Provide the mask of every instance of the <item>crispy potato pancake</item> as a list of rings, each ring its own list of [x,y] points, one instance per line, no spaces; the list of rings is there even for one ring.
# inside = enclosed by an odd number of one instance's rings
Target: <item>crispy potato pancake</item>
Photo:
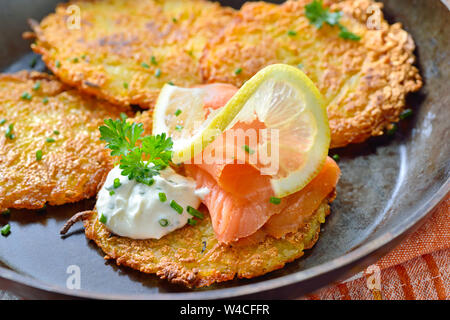
[[[86,97],[66,87],[49,75],[34,72],[30,73],[24,71],[16,74],[0,76],[0,120],[4,119],[0,129],[0,209],[13,208],[39,209],[47,202],[51,205],[59,205],[91,197],[97,193],[97,187],[113,166],[113,161],[103,143],[99,139],[99,128],[105,118],[118,118],[123,109],[90,97]],[[43,153],[39,159],[39,149]]]
[[[106,254],[105,259],[115,259],[117,264],[127,266],[145,273],[153,273],[163,279],[190,287],[202,287],[236,278],[252,278],[280,268],[303,255],[303,250],[311,248],[317,241],[321,225],[330,211],[328,201],[325,200],[302,228],[295,233],[291,233],[280,239],[276,239],[266,234],[261,230],[249,237],[227,245],[218,243],[206,208],[204,208],[205,218],[192,227],[188,225],[169,234],[158,240],[135,240],[111,234],[105,226],[98,221],[96,212],[92,211],[84,221],[86,237],[94,241]]]
[[[202,82],[199,65],[199,59],[207,41],[222,30],[234,16],[234,10],[205,0],[147,0],[137,1],[115,0],[103,1],[74,1],[58,6],[55,13],[48,16],[39,24],[31,23],[38,41],[31,46],[34,51],[41,54],[46,65],[64,82],[75,86],[83,92],[90,93],[120,105],[138,104],[143,108],[150,108],[154,103],[162,86],[169,82],[186,87]],[[76,18],[79,11],[80,17],[78,30]]]
[[[201,61],[202,74],[207,82],[225,82],[240,86],[262,68],[273,63],[283,63],[298,66],[312,79],[323,95],[326,101],[332,136],[331,148],[341,147],[351,143],[361,142],[372,136],[381,135],[386,128],[391,128],[393,123],[399,121],[399,116],[405,105],[405,96],[410,92],[418,90],[422,84],[417,68],[413,66],[415,58],[413,52],[415,45],[410,35],[397,23],[390,25],[384,20],[381,10],[382,4],[367,0],[328,0],[323,3],[333,11],[342,11],[343,15],[340,21],[347,29],[362,37],[360,41],[345,40],[339,37],[339,28],[325,24],[319,29],[312,25],[305,15],[305,6],[313,0],[297,0],[278,5],[261,2],[251,2],[244,4],[233,23],[228,26],[221,35],[207,45]]]

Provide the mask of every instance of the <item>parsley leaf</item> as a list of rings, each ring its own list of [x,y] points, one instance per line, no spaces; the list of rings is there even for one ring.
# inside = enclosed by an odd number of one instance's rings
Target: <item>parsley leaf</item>
[[[123,117],[119,120],[114,120],[110,119],[104,120],[105,125],[99,128],[101,135],[100,140],[107,142],[106,147],[112,150],[110,155],[114,156],[127,155],[130,150],[134,147],[136,143],[140,138],[141,134],[144,132],[143,125],[140,123],[136,124],[136,123],[129,124]]]
[[[339,23],[339,20],[342,16],[342,12],[330,12],[328,8],[323,7],[322,0],[312,0],[314,1],[305,6],[305,14],[311,24],[315,26],[319,29],[326,23],[331,26],[338,26],[340,30],[339,36],[344,39],[352,40],[357,41],[361,39],[361,37],[349,31],[349,30]]]
[[[129,179],[151,186],[154,182],[153,176],[159,175],[159,172],[168,166],[171,160],[173,143],[170,137],[168,139],[165,133],[158,135],[141,137],[144,131],[142,123],[127,123],[126,116],[122,116],[120,120],[116,120],[108,119],[104,121],[105,125],[99,128],[101,135],[100,139],[107,142],[107,148],[111,149],[111,155],[116,156],[120,156],[119,167],[123,176],[128,176]],[[138,141],[142,142],[140,146],[136,145]]]

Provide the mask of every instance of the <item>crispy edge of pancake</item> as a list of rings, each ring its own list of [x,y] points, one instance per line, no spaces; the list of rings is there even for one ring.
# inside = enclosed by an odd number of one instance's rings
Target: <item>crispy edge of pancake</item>
[[[47,203],[51,205],[59,205],[77,201],[95,196],[101,183],[113,165],[113,159],[104,147],[104,143],[99,140],[98,128],[105,118],[118,118],[126,109],[117,107],[88,96],[81,95],[76,91],[65,86],[54,77],[43,73],[22,71],[15,74],[0,75],[0,119],[5,118],[7,122],[0,127],[0,207],[1,211],[7,208],[40,209]],[[15,139],[11,140],[5,137],[5,130],[10,123],[14,123]],[[36,161],[36,150],[43,150],[42,160]],[[31,100],[20,98],[25,91],[31,94]],[[46,138],[54,138],[56,142],[48,143]],[[39,89],[32,89],[39,81]],[[47,103],[42,102],[44,98],[48,99]],[[55,129],[60,134],[54,134]]]
[[[321,79],[312,79],[324,95],[333,87],[340,88],[330,101],[327,108],[332,138],[331,148],[343,147],[349,144],[362,142],[372,136],[381,135],[399,121],[399,115],[404,110],[406,94],[421,89],[422,81],[418,69],[413,65],[415,58],[413,53],[415,46],[412,37],[402,28],[400,23],[389,25],[384,19],[382,12],[380,18],[380,30],[369,30],[366,26],[369,17],[368,8],[382,8],[382,4],[369,0],[329,0],[324,3],[329,6],[331,11],[340,10],[348,16],[342,19],[347,23],[352,23],[365,33],[359,42],[364,48],[352,48],[357,43],[337,37],[340,30],[324,25],[320,31],[311,28],[316,27],[306,24],[301,24],[295,27],[308,29],[295,30],[300,34],[307,32],[328,37],[321,51],[335,51],[343,55],[341,47],[348,46],[345,52],[345,59],[340,66],[327,65],[327,70],[323,71]],[[304,5],[312,1],[308,0],[288,1],[281,5],[277,5],[261,2],[253,2],[244,4],[236,19],[217,37],[206,46],[200,61],[204,82],[225,82],[240,86],[261,68],[272,63],[290,63],[282,60],[292,56],[275,56],[274,45],[291,53],[303,48],[294,44],[295,38],[283,34],[274,40],[269,40],[271,32],[277,33],[289,31],[289,26],[282,23],[297,24],[296,20],[288,18],[299,12],[297,16],[303,16]],[[349,75],[354,74],[353,66],[358,64],[361,60],[361,79],[356,89],[352,88],[350,76],[342,85],[341,78],[346,74],[339,76],[338,69],[344,66],[348,67]],[[275,18],[277,27],[273,30],[262,31],[265,26],[262,21]],[[322,61],[315,61],[317,48],[308,56],[311,71]],[[242,29],[248,30],[253,36],[248,39],[242,36]],[[294,65],[301,62],[305,62],[304,71],[308,74],[308,61],[297,61]],[[240,74],[235,72],[239,66],[242,67]],[[315,71],[308,76],[314,76]]]
[[[215,237],[210,218],[206,208],[202,209],[206,213],[204,219],[198,222],[196,226],[186,226],[171,233],[158,240],[137,240],[113,235],[97,218],[97,212],[91,211],[84,219],[85,232],[87,238],[94,241],[105,253],[105,259],[114,259],[117,264],[129,267],[145,273],[151,273],[174,284],[180,284],[190,288],[202,287],[236,278],[253,278],[281,268],[287,263],[294,261],[303,255],[303,250],[311,248],[316,242],[319,236],[321,223],[325,223],[325,217],[330,213],[329,198],[325,200],[308,220],[297,232],[288,234],[283,239],[275,239],[260,230],[254,235],[230,244],[220,244]]]
[[[77,33],[68,32],[65,23],[67,16],[66,9],[71,5],[80,5],[83,15],[83,3],[95,5],[97,1],[76,0],[59,4],[55,13],[50,14],[39,23],[30,18],[29,23],[33,32],[25,32],[22,37],[37,40],[31,46],[33,51],[42,55],[42,59],[50,70],[64,82],[85,93],[90,94],[122,106],[137,105],[145,109],[151,109],[155,104],[161,88],[165,83],[172,82],[185,87],[200,84],[202,80],[199,63],[203,48],[194,52],[186,47],[193,45],[190,40],[195,40],[198,34],[199,39],[213,34],[220,33],[225,25],[234,18],[235,10],[229,7],[223,7],[217,3],[205,0],[188,0],[192,3],[185,5],[188,9],[204,6],[203,10],[204,14],[197,16],[195,22],[191,22],[192,16],[188,17],[185,23],[183,32],[189,33],[188,39],[184,39],[185,35],[181,32],[172,38],[180,37],[174,44],[158,45],[143,48],[138,52],[134,52],[130,58],[126,52],[126,42],[132,40],[120,40],[121,33],[110,34],[109,30],[104,30],[113,46],[108,53],[104,47],[98,44],[93,47],[94,40],[87,41],[90,35],[85,33],[84,29]],[[150,62],[150,57],[146,57],[155,49],[168,47],[163,56],[169,62],[155,65]],[[92,52],[99,51],[106,57],[102,58],[95,56],[95,63],[77,57],[79,61],[75,64],[70,62],[74,57],[74,50],[78,52],[83,49],[88,58]],[[178,22],[169,22],[164,26],[165,30],[153,30],[154,26],[141,30],[144,35],[151,33],[160,33],[164,39],[167,30],[176,29]],[[128,79],[123,80],[106,69],[112,69],[116,70],[124,58],[122,74],[129,74]],[[164,6],[164,2],[159,1],[149,2],[155,4],[155,14],[161,15],[158,5]],[[152,87],[147,84],[158,78],[158,85]],[[124,20],[131,19],[125,12],[120,19]],[[45,30],[44,25],[51,28],[51,35]],[[66,42],[69,37],[73,46],[67,46]],[[141,67],[142,62],[148,63],[148,68]],[[82,19],[82,23],[91,24],[87,19]],[[128,89],[123,88],[123,82],[127,82]],[[55,40],[54,33],[58,33],[59,39]],[[161,76],[155,76],[159,69]],[[176,0],[163,0],[168,3]],[[182,14],[185,17],[190,12]],[[87,47],[81,47],[85,42]],[[115,64],[110,65],[113,59]],[[115,50],[120,52],[116,55]],[[117,39],[112,38],[117,35]],[[53,40],[49,41],[50,36]]]

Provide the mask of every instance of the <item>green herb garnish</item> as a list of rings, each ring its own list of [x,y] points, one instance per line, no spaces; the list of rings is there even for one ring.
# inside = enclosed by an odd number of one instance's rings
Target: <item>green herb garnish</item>
[[[183,210],[183,208],[174,200],[173,199],[170,203],[170,207],[172,207],[178,214],[182,214]]]
[[[118,120],[106,119],[104,125],[99,128],[101,135],[101,139],[107,143],[106,147],[112,150],[111,156],[120,156],[119,168],[122,169],[121,174],[132,180],[151,186],[154,182],[153,176],[158,175],[160,171],[168,166],[172,156],[172,148],[173,144],[172,140],[163,133],[159,135],[141,137],[144,131],[142,123],[128,123],[125,116]],[[142,143],[137,145],[138,140]]]
[[[167,197],[165,193],[161,192],[157,195],[159,196],[159,200],[162,202],[165,202],[167,199]]]
[[[59,60],[56,60],[55,63],[56,68],[60,68],[61,64]]]
[[[52,132],[56,135],[59,135],[61,133],[57,130],[55,130]]]
[[[179,116],[182,112],[182,110],[178,109],[177,109],[174,114],[176,115],[174,116]]]
[[[155,56],[152,56],[151,59],[151,63],[154,65],[158,65],[158,63]]]
[[[399,116],[401,120],[405,119],[411,116],[413,113],[412,109],[406,109],[399,115],[401,116]]]
[[[276,197],[271,197],[270,199],[270,203],[275,204],[277,205],[281,203],[281,199]]]
[[[195,226],[197,224],[197,220],[193,219],[194,218],[189,218],[188,220],[188,224],[192,226]]]
[[[142,67],[148,69],[150,67],[147,63],[143,62],[141,64]]]
[[[34,68],[36,66],[37,62],[37,57],[33,57],[29,64],[30,68]]]
[[[297,34],[297,32],[293,30],[290,30],[286,33],[290,36],[296,36]]]
[[[42,101],[44,104],[47,104],[49,100],[48,99],[47,97],[44,97]]]
[[[107,222],[107,217],[102,213],[99,219],[100,222],[104,224]]]
[[[76,57],[72,59],[73,64],[74,63],[78,63],[79,62],[79,58]]]
[[[13,140],[15,137],[14,133],[13,135],[14,124],[9,124],[9,125],[6,130],[5,135],[5,137],[11,140]]]
[[[352,33],[339,23],[339,20],[342,16],[342,12],[330,12],[328,8],[323,7],[322,1],[315,0],[309,4],[305,6],[305,14],[311,24],[315,26],[319,29],[326,23],[331,26],[337,26],[341,29],[339,36],[344,39],[347,39],[356,41],[360,40],[360,36]]]
[[[46,138],[46,142],[48,143],[52,143],[56,141],[55,140],[54,138]]]
[[[238,68],[234,71],[235,75],[240,75],[238,74],[242,73],[242,68]]]
[[[340,160],[340,156],[337,154],[335,154],[331,157],[337,162]]]
[[[41,87],[41,82],[39,81],[37,81],[34,85],[32,89],[34,91],[36,91],[40,89]]]
[[[254,154],[255,151],[251,149],[248,145],[244,145],[243,148],[245,151],[246,152],[250,154]]]
[[[180,125],[176,125],[175,128],[177,131],[181,131],[183,128],[184,127]]]
[[[30,93],[26,92],[25,92],[21,95],[21,99],[27,100],[31,100],[32,99],[32,95]]]
[[[116,193],[115,192],[114,190],[110,190],[109,193],[110,196],[112,196]]]
[[[0,125],[2,125],[6,123],[6,119],[1,119],[0,121]]]
[[[123,86],[125,89],[128,89],[128,84],[129,83],[125,82],[124,81]]]
[[[42,159],[43,155],[43,154],[42,150],[37,150],[36,153],[36,160],[39,161]]]
[[[0,231],[2,235],[3,236],[7,236],[10,232],[11,227],[9,226],[11,225],[7,224],[6,225],[2,227]]]
[[[187,212],[191,215],[197,218],[201,219],[205,218],[204,217],[203,213],[194,208],[190,206],[187,206]]]
[[[161,70],[158,68],[155,73],[155,77],[158,78],[161,76]]]
[[[165,227],[169,225],[169,221],[167,219],[163,218],[159,220],[159,224],[163,227]]]
[[[391,136],[395,134],[397,132],[398,128],[398,127],[397,123],[392,123],[392,125],[390,129],[388,129],[386,133],[387,133],[387,135]]]
[[[117,189],[118,188],[121,186],[121,183],[119,178],[115,178],[113,182],[113,187]]]

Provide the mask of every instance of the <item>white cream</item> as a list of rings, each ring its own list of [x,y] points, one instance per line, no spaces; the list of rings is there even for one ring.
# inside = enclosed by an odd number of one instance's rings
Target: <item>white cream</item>
[[[210,191],[203,188],[195,190],[195,180],[179,175],[169,167],[161,171],[159,176],[154,177],[155,182],[150,186],[131,180],[121,174],[121,169],[117,166],[110,171],[104,184],[98,195],[96,206],[99,220],[102,214],[106,219],[105,225],[109,230],[118,235],[136,239],[158,239],[171,232],[184,226],[192,216],[186,210],[187,206],[198,208],[202,197]],[[173,199],[184,209],[181,215],[169,205]],[[117,188],[113,188],[115,178],[119,178],[121,185]],[[164,203],[160,199],[159,193],[165,193],[167,199]],[[162,226],[160,222],[167,221],[167,226]],[[111,189],[115,194],[110,195]]]

